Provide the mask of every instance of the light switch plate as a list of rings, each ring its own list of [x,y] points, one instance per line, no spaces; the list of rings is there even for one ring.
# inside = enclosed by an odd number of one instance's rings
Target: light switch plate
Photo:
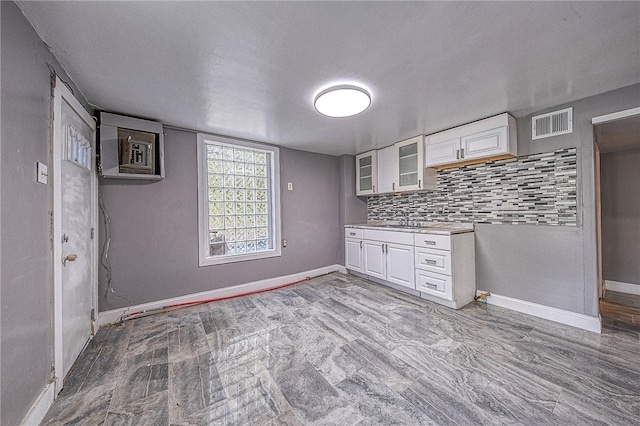
[[[44,163],[37,162],[37,181],[38,183],[47,184],[48,182],[48,169],[47,165],[43,164]]]

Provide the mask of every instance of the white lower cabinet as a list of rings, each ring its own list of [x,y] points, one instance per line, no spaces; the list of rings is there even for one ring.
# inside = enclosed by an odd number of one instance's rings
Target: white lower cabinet
[[[362,239],[357,239],[345,238],[345,264],[346,268],[355,271],[359,272],[363,272],[363,243]]]
[[[345,267],[350,270],[362,273],[364,272],[363,255],[363,241],[362,239],[363,233],[362,229],[350,228],[345,228]]]
[[[423,297],[446,305],[453,308],[458,309],[472,301],[476,293],[475,276],[475,246],[473,233],[454,234],[449,236],[434,235],[426,235],[422,233],[414,233],[415,251],[415,276],[416,290],[420,291]]]
[[[387,267],[387,281],[410,288],[414,288],[414,274],[413,255],[414,247],[410,246],[388,243],[386,245]]]
[[[452,299],[452,277],[445,275],[424,271],[417,268],[415,272],[416,276],[416,288],[418,291],[433,295],[434,296],[450,300]]]
[[[386,258],[384,250],[384,243],[379,241],[374,241],[364,240],[364,273],[370,276],[382,279],[386,279]]]
[[[364,273],[369,276],[390,282],[399,285],[411,288],[415,288],[414,279],[415,279],[414,268],[414,249],[411,234],[407,233],[389,231],[369,230],[364,229]]]
[[[473,301],[476,289],[475,282],[475,257],[474,234],[470,232],[448,235],[354,228],[345,228],[345,265],[347,269],[387,283],[392,283],[413,290],[413,294],[419,295],[424,298],[457,309]]]

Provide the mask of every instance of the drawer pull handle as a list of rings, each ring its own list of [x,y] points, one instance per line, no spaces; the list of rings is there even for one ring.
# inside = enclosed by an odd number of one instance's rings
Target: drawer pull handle
[[[350,232],[350,235],[354,236],[357,234],[354,232]]]
[[[430,245],[436,245],[436,241],[426,240],[425,239],[425,244]]]
[[[439,287],[435,284],[427,283],[426,284],[429,288],[433,288],[436,289]]]
[[[435,265],[438,263],[434,260],[430,259],[426,259],[425,262],[426,264],[431,265]]]

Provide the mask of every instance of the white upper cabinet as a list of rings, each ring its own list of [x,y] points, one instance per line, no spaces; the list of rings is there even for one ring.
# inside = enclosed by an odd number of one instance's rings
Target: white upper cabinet
[[[366,152],[356,156],[356,166],[357,196],[429,189],[434,189],[436,183],[435,170],[425,170],[424,161],[424,136],[420,135],[394,144],[382,149]]]
[[[445,164],[455,163],[455,162],[459,161],[460,155],[460,138],[455,138],[435,143],[429,143],[427,136],[426,153],[426,166],[429,167]]]
[[[407,191],[423,189],[424,177],[423,179],[424,163],[423,155],[424,143],[424,137],[420,135],[404,141],[398,142],[393,145],[395,149],[397,157],[396,170],[394,181],[395,185],[397,191]]]
[[[438,167],[460,163],[493,158],[503,158],[517,155],[517,142],[516,119],[505,113],[499,115],[431,135],[426,137],[425,161],[426,167]]]
[[[377,178],[378,174],[377,169],[377,150],[373,150],[357,155],[356,158],[356,196],[369,195],[377,193]]]
[[[464,160],[470,160],[478,158],[484,158],[499,154],[503,154],[508,153],[508,126],[503,126],[498,128],[492,129],[461,138],[461,154]]]
[[[396,188],[395,180],[396,158],[396,151],[394,146],[391,146],[378,150],[377,154],[378,164],[378,193],[387,193],[394,192]]]

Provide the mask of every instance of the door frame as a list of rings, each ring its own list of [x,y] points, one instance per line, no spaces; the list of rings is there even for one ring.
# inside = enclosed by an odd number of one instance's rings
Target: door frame
[[[53,353],[53,375],[55,382],[55,396],[59,393],[62,388],[64,377],[62,376],[63,366],[62,293],[62,212],[62,176],[61,172],[64,148],[64,139],[61,131],[62,121],[62,104],[63,98],[83,120],[88,124],[92,131],[92,148],[91,159],[92,169],[89,175],[91,180],[91,215],[94,231],[91,265],[91,301],[93,313],[97,307],[97,293],[98,271],[97,265],[98,243],[97,233],[98,229],[97,193],[98,185],[97,173],[95,172],[96,156],[96,125],[92,116],[88,113],[62,80],[57,75],[52,80],[52,91],[53,111],[51,133],[52,131],[52,183],[53,199],[52,220],[53,274],[53,316],[52,320],[54,334]],[[91,334],[94,335],[93,318],[88,325],[91,329]]]
[[[592,119],[595,166],[594,170],[595,180],[595,189],[594,193],[595,197],[596,213],[596,241],[597,263],[597,274],[598,284],[597,293],[599,298],[605,297],[606,289],[604,283],[602,264],[602,225],[601,202],[601,181],[600,158],[600,151],[595,130],[596,125],[615,121],[640,115],[640,107],[637,107],[594,117]]]

